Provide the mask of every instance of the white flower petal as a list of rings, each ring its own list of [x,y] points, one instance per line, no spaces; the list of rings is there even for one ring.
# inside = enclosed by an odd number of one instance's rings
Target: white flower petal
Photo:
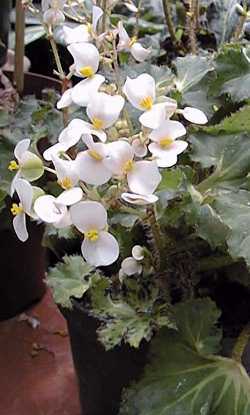
[[[139,161],[134,163],[134,167],[127,175],[128,184],[131,191],[138,194],[144,195],[148,195],[153,193],[159,184],[161,180],[161,176],[158,169],[157,164],[153,161]]]
[[[107,183],[110,179],[112,175],[111,171],[106,166],[103,162],[103,160],[97,160],[89,154],[89,151],[80,152],[77,156],[76,161],[80,179],[86,183],[96,186],[101,185]],[[97,153],[100,154],[100,152]],[[92,150],[95,151],[97,150]]]
[[[124,259],[121,264],[121,268],[124,274],[130,276],[136,274],[141,274],[142,270],[142,265],[132,257],[128,257]]]
[[[94,6],[93,5],[92,14],[92,23],[93,31],[96,32],[97,30],[97,26],[98,22],[102,16],[103,15],[103,11],[100,7]]]
[[[152,143],[148,146],[149,150],[154,156],[162,158],[170,156],[170,158],[172,154],[174,155],[178,155],[182,153],[187,147],[188,143],[182,140],[176,140],[170,146],[166,148],[162,148],[158,143]]]
[[[85,42],[86,43],[74,43],[68,46],[68,49],[72,56],[73,56],[76,73],[79,77],[84,77],[81,72],[80,72],[82,68],[88,67],[92,69],[93,73],[93,74],[97,72],[99,64],[99,59],[100,59],[98,50],[93,44]]]
[[[104,129],[109,127],[115,123],[119,117],[121,111],[124,105],[125,101],[123,97],[119,95],[112,96],[105,93],[100,92],[95,94],[89,102],[87,109],[87,114],[93,123],[94,125],[95,120],[99,120],[102,124],[100,129]]]
[[[186,134],[186,130],[184,126],[179,122],[177,121],[167,120],[163,122],[162,122],[160,126],[149,134],[149,138],[153,141],[158,142],[163,139],[168,138],[170,138],[174,140],[177,138],[182,136]]]
[[[148,58],[151,53],[151,48],[147,49],[142,46],[139,42],[135,42],[130,49],[131,51],[131,53],[135,60],[139,62],[143,62]]]
[[[96,267],[101,266],[106,266],[111,264],[115,262],[119,255],[119,246],[117,241],[114,236],[107,232],[103,231],[99,233],[99,237],[94,243],[86,238],[85,238],[82,244],[82,254],[86,261],[91,265]]]
[[[87,129],[89,132],[89,128],[90,124],[85,122],[85,121],[76,118],[71,121],[68,125],[60,134],[58,141],[64,145],[64,144],[68,146],[68,149],[78,143],[82,135]]]
[[[60,229],[68,227],[72,225],[71,217],[68,209],[65,208],[64,212],[58,221],[53,223],[53,226]]]
[[[17,179],[21,177],[21,173],[19,169],[16,174],[12,180],[10,187],[10,195],[12,198],[15,191],[15,186]]]
[[[118,30],[119,40],[117,47],[117,51],[121,51],[125,49],[128,49],[129,47],[130,42],[130,38],[126,30],[123,25],[123,22],[121,21],[119,21],[117,26]]]
[[[145,157],[147,154],[147,147],[146,145],[141,143],[140,139],[136,139],[134,140],[133,140],[132,144],[131,144],[133,148],[134,152],[137,157]]]
[[[74,28],[64,25],[63,27],[64,39],[66,44],[68,45],[74,43],[90,42],[91,40],[91,36],[89,32],[88,26],[83,24],[78,26]]]
[[[47,223],[56,223],[60,221],[65,214],[66,210],[67,210],[65,206],[60,206],[55,204],[57,199],[53,196],[49,195],[44,195],[38,198],[37,198],[34,204],[34,210],[38,217],[43,221]]]
[[[74,187],[74,188],[67,190],[63,191],[56,199],[56,203],[67,206],[70,206],[77,203],[81,200],[83,196],[83,192],[81,188],[79,187]]]
[[[145,111],[146,108],[142,108],[141,102],[146,98],[150,98],[153,104],[155,97],[156,92],[155,91],[156,87],[154,78],[148,74],[144,74],[140,75],[136,78],[132,79],[128,77],[127,78],[123,88],[123,91],[129,101],[135,108]]]
[[[63,160],[56,156],[51,155],[52,161],[54,165],[57,175],[59,181],[61,181],[66,178],[70,179],[72,183],[72,186],[76,184],[79,180],[79,178],[77,170],[77,166],[75,160]]]
[[[122,193],[121,198],[128,203],[138,205],[140,206],[148,204],[152,204],[158,201],[158,197],[154,195],[140,195],[132,193]]]
[[[22,158],[23,154],[27,151],[30,145],[30,141],[29,139],[25,139],[20,141],[19,141],[15,147],[14,152],[14,154],[16,158],[18,161]]]
[[[93,201],[84,201],[70,207],[70,211],[72,222],[81,232],[85,232],[92,229],[101,230],[105,228],[107,224],[107,213],[103,205],[97,202]]]
[[[23,208],[26,213],[30,213],[32,204],[33,193],[33,189],[30,183],[27,181],[23,179],[18,178],[15,183],[15,189],[18,195],[20,201]]]
[[[144,257],[143,247],[139,245],[135,245],[132,249],[132,256],[135,260],[140,261],[142,261]]]
[[[92,77],[85,79],[73,87],[71,96],[74,103],[80,106],[86,106],[88,105],[90,100],[97,92],[99,88],[105,81],[105,80],[104,76],[97,74]]]
[[[181,112],[185,119],[193,123],[203,125],[207,123],[208,121],[207,117],[204,112],[196,108],[189,107],[185,107]]]
[[[68,149],[69,148],[67,144],[65,143],[61,143],[59,142],[50,147],[46,150],[45,150],[43,154],[43,158],[47,161],[51,161],[53,157],[58,156],[63,152],[66,152]]]
[[[129,143],[125,141],[119,140],[119,141],[108,144],[108,156],[104,161],[104,162],[107,167],[114,175],[118,175],[119,176],[124,174],[124,170],[125,164],[128,161],[133,160],[134,156],[134,152],[133,148]]]
[[[57,108],[60,109],[65,108],[69,106],[73,103],[72,96],[72,88],[68,89],[67,89],[63,94],[60,99],[57,103]]]
[[[167,104],[164,103],[154,104],[151,110],[146,111],[140,116],[139,120],[141,124],[145,127],[152,129],[156,129],[166,120],[167,112]]]
[[[26,226],[26,218],[25,213],[20,213],[13,218],[13,226],[16,234],[20,241],[25,242],[28,238],[28,234]]]

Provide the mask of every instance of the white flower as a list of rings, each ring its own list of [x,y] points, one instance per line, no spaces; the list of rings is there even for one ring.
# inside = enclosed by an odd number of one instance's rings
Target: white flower
[[[74,43],[69,45],[68,48],[69,51],[73,57],[74,63],[75,74],[80,77],[86,78],[91,77],[97,72],[99,66],[99,62],[100,58],[98,50],[93,44],[85,42],[86,43]]]
[[[125,192],[121,194],[121,198],[128,203],[137,205],[142,206],[144,205],[156,203],[158,201],[158,197],[157,196],[152,194],[148,195],[140,195],[132,193],[127,193]]]
[[[19,204],[15,203],[12,204],[11,211],[14,217],[13,220],[13,226],[17,236],[23,243],[28,239],[28,234],[26,224],[26,214],[31,215],[31,211],[33,195],[33,189],[29,182],[23,179],[18,178],[15,182],[15,186],[14,190],[16,191],[19,198],[20,202]]]
[[[177,163],[177,156],[181,153],[186,149],[188,145],[186,141],[180,140],[176,140],[176,138],[186,135],[186,129],[179,121],[165,120],[158,129],[154,130],[150,133],[149,137],[153,142],[148,146],[149,150],[153,155],[156,159],[157,165],[160,167],[171,167]]]
[[[136,78],[132,79],[128,77],[127,78],[123,88],[123,91],[131,105],[140,110],[145,112],[139,118],[142,125],[148,128],[154,129],[158,127],[165,119],[171,117],[177,109],[177,105],[176,101],[169,98],[165,98],[164,102],[155,104],[156,94],[156,86],[154,78],[150,75],[145,73],[145,74],[140,75]]]
[[[88,263],[96,267],[109,265],[116,261],[119,255],[119,246],[117,240],[111,234],[106,231],[107,225],[107,213],[104,207],[100,203],[91,201],[83,201],[71,207],[70,211],[72,222],[80,232],[84,233],[84,240],[81,248],[83,256]]]
[[[51,161],[53,157],[58,156],[67,151],[69,147],[68,146],[66,143],[60,143],[60,142],[53,145],[46,150],[45,150],[43,154],[43,158],[47,161]]]
[[[28,151],[30,144],[30,139],[26,139],[19,141],[15,147],[14,152],[15,157],[17,161],[14,160],[10,161],[8,168],[11,171],[18,171],[12,181],[10,191],[11,197],[15,190],[15,183],[18,178],[23,177],[31,181],[38,180],[36,179],[40,178],[44,171],[42,160],[37,156],[29,151]]]
[[[93,76],[83,80],[77,84],[72,88],[65,91],[61,98],[57,103],[57,108],[60,109],[70,106],[72,104],[76,104],[83,107],[87,106],[91,98],[97,93],[99,88],[105,81],[104,76],[97,74]]]
[[[190,107],[186,107],[182,110],[178,110],[178,113],[182,114],[186,120],[187,120],[193,123],[203,125],[207,123],[209,121],[204,113],[204,112],[196,108]]]
[[[82,121],[84,120],[78,119],[76,118],[71,121],[66,128],[63,129],[60,134],[58,139],[59,143],[68,148],[72,147],[78,143],[82,136],[84,132],[86,122]]]
[[[117,46],[117,50],[120,51],[125,50],[130,51],[135,60],[142,62],[150,55],[151,51],[151,49],[147,49],[143,48],[141,44],[138,42],[136,37],[130,38],[124,27],[122,22],[120,21],[118,24],[118,26],[119,42]]]
[[[83,196],[83,192],[81,188],[77,186],[79,179],[79,175],[77,169],[77,165],[74,159],[71,161],[67,160],[63,160],[56,156],[52,156],[52,161],[55,167],[56,173],[57,173],[58,183],[64,190],[57,198],[57,203],[61,205],[69,206],[74,204],[80,201]]]
[[[133,247],[132,252],[132,256],[130,257],[125,258],[122,262],[121,267],[121,274],[119,275],[125,275],[130,276],[136,274],[141,274],[143,269],[142,264],[140,263],[144,258],[143,248],[139,245],[137,245]]]
[[[104,161],[108,154],[108,146],[102,143],[95,143],[91,135],[87,135],[82,138],[88,148],[88,150],[78,153],[76,160],[76,164],[80,179],[89,184],[97,186],[105,183],[109,181],[112,175],[111,171],[107,167]]]
[[[62,228],[67,227],[71,225],[71,219],[69,213],[66,206],[60,204],[54,196],[50,195],[44,195],[37,198],[34,204],[34,210],[36,214],[43,222],[51,224],[57,228]]]
[[[106,132],[104,130],[112,126],[118,119],[123,107],[125,102],[123,97],[119,95],[114,95],[112,96],[105,93],[100,92],[95,94],[91,99],[87,107],[87,114],[92,123],[92,124],[82,120],[76,119],[72,121],[67,128],[66,133],[66,137],[60,138],[59,136],[59,142],[67,141],[77,143],[83,134],[89,134],[97,136],[101,141],[105,142],[107,138]],[[77,126],[77,132],[71,130],[74,121],[74,127]]]
[[[158,170],[157,165],[154,161],[149,161],[145,160],[141,161],[134,161],[134,148],[127,142],[121,140],[116,142],[108,144],[109,148],[109,155],[106,162],[114,176],[126,176],[127,178],[129,188],[133,193],[141,195],[150,195],[154,192],[161,180],[161,176]]]
[[[82,24],[72,29],[71,27],[65,25],[63,28],[64,35],[64,39],[66,43],[67,44],[87,42],[90,42],[94,38],[96,34],[97,26],[98,22],[103,14],[103,10],[99,7],[95,6],[93,6],[92,13],[92,24]]]

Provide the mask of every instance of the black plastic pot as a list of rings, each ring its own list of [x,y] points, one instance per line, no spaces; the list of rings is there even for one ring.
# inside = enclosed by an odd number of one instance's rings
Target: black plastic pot
[[[0,9],[0,67],[4,65],[6,61],[7,56],[8,42],[8,37],[10,26],[10,21],[9,16],[11,5],[11,0],[1,0]]]
[[[23,311],[37,301],[41,299],[46,290],[46,286],[44,281],[46,266],[46,252],[41,243],[44,231],[44,227],[33,222],[27,221],[29,239],[24,243],[19,241],[12,227],[11,222],[13,218],[10,212],[11,200],[6,201],[7,209],[0,213],[0,268],[1,272],[0,285],[0,321],[10,318]],[[26,73],[24,83],[24,95],[33,94],[40,99],[43,88],[52,88],[60,90],[61,86],[60,82],[51,78],[45,77],[30,73]],[[8,72],[8,76],[11,80],[14,73]]]
[[[1,271],[0,286],[0,321],[10,318],[22,312],[42,297],[45,292],[46,287],[44,282],[46,265],[46,251],[41,245],[44,230],[44,226],[39,226],[33,222],[28,222],[29,239],[24,243],[18,240],[17,236],[11,228],[2,229],[0,232],[0,267]]]
[[[98,341],[96,331],[100,323],[92,317],[88,316],[79,303],[75,302],[72,310],[66,309],[60,309],[67,322],[71,345],[74,364],[78,380],[82,415],[117,415],[119,412],[122,390],[141,375],[145,366],[147,359],[148,343],[143,342],[138,350],[124,344],[110,351],[106,351],[100,342]]]

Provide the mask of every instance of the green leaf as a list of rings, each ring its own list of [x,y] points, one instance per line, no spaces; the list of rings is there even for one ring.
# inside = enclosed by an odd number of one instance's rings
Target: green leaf
[[[10,185],[15,173],[11,172],[8,170],[8,166],[10,162],[13,158],[13,149],[11,145],[10,145],[6,142],[1,141],[1,136],[0,139],[0,152],[1,156],[0,169],[0,190],[6,193],[9,193],[10,187]]]
[[[202,131],[212,135],[227,134],[238,134],[242,132],[246,132],[250,133],[250,116],[249,118],[250,110],[250,106],[246,105],[239,110],[228,117],[226,117],[218,124],[208,126],[201,129]]]
[[[210,92],[214,95],[218,96],[226,93],[230,95],[233,101],[238,102],[250,98],[250,63],[247,57],[245,49],[237,45],[224,47],[215,60],[216,79],[211,85]]]
[[[214,341],[210,336],[215,328],[213,323],[218,314],[212,302],[198,300],[198,304],[194,301],[190,312],[190,303],[182,305],[178,312],[182,314],[183,321],[178,331],[164,329],[158,337],[152,342],[151,359],[141,380],[129,388],[125,395],[120,415],[226,415],[250,415],[250,380],[243,366],[232,359],[216,356],[206,353],[206,350],[210,351],[211,345]],[[197,349],[197,341],[208,346]]]
[[[224,135],[214,136],[201,132],[190,136],[192,144],[192,152],[191,156],[192,160],[200,163],[204,167],[209,167],[213,166],[217,168],[218,175],[214,179],[214,186],[218,186],[218,184],[227,184],[224,182],[244,177],[247,175],[250,169],[250,139],[249,135],[242,134],[234,135]]]
[[[110,292],[110,281],[106,278],[102,276],[90,290],[91,302],[91,308],[90,313],[101,321],[101,325],[98,329],[98,338],[108,351],[118,345],[123,341],[127,343],[132,347],[138,348],[143,338],[149,341],[156,329],[166,325],[170,326],[171,324],[167,314],[166,305],[162,306],[156,302],[158,295],[158,289],[153,288],[149,296],[138,291],[138,286],[136,282],[131,282],[128,288],[130,294],[126,297],[121,295],[117,298],[112,298]]]
[[[239,22],[240,17],[235,10],[235,5],[239,2],[236,0],[214,0],[210,2],[210,6],[211,10],[207,12],[208,26],[212,34],[214,32],[218,44],[222,44],[226,42],[229,42]]]
[[[174,169],[165,169],[161,172],[162,178],[161,182],[157,189],[157,191],[168,190],[176,190],[181,186],[183,179],[183,172],[178,168]]]
[[[178,58],[175,62],[176,69],[177,75],[175,80],[175,84],[178,91],[183,93],[191,89],[203,79],[207,73],[211,71],[213,68],[208,58],[197,56],[192,55],[188,55],[183,58]]]
[[[64,256],[62,263],[59,263],[54,267],[49,270],[47,278],[48,278],[48,284],[52,289],[53,296],[56,303],[68,308],[72,308],[71,299],[72,297],[81,298],[86,291],[90,288],[92,281],[93,276],[96,275],[93,268],[85,262],[81,256]]]
[[[229,230],[227,240],[228,247],[230,255],[234,258],[244,258],[248,266],[250,266],[250,252],[249,248],[250,242],[250,191],[241,190],[240,191],[220,193],[216,199],[213,205],[215,209],[220,215],[224,223],[228,226]]]
[[[175,306],[174,311],[176,325],[180,336],[183,340],[186,343],[193,349],[200,353],[214,353],[220,351],[220,343],[222,336],[221,330],[215,327],[221,313],[214,302],[208,298],[191,300],[184,303],[180,303]]]

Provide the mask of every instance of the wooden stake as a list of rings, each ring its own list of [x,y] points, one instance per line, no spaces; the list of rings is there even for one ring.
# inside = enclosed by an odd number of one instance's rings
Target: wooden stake
[[[15,49],[15,68],[14,77],[16,85],[17,91],[20,94],[22,94],[24,87],[24,39],[25,19],[25,15],[24,10],[22,6],[22,0],[16,0],[16,28],[15,32],[16,36]]]

